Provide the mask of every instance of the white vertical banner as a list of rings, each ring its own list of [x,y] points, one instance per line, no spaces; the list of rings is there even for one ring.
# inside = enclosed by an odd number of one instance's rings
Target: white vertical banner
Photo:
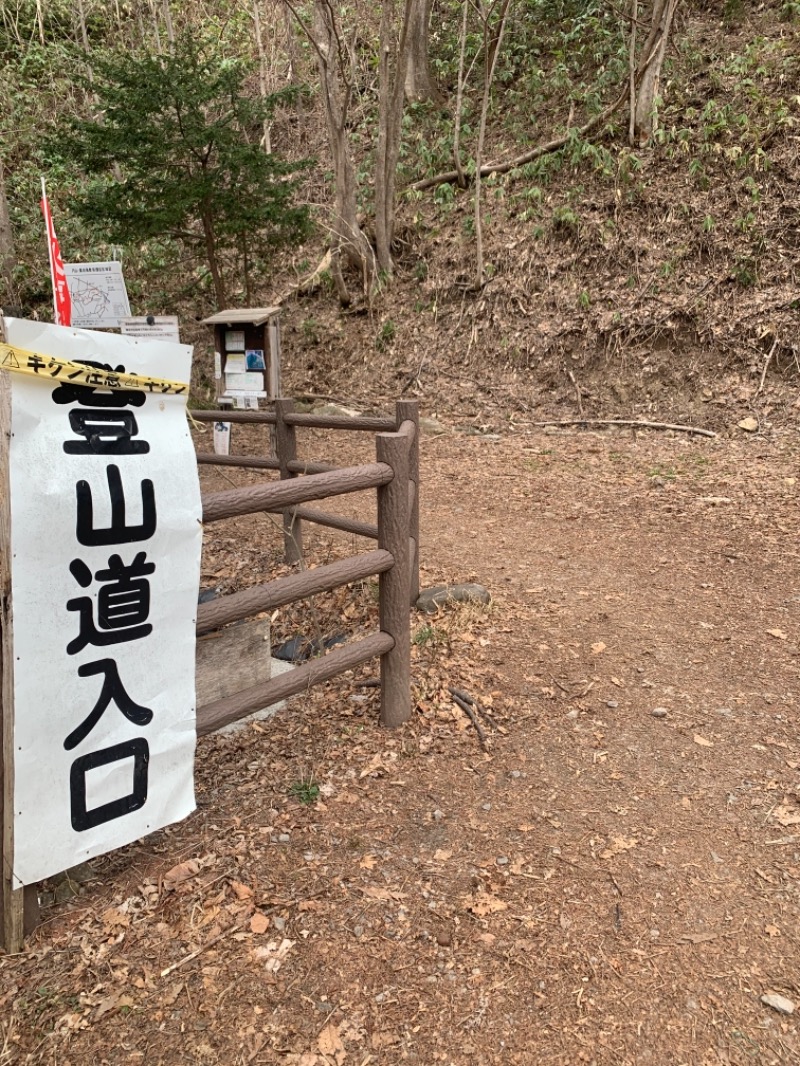
[[[194,809],[195,693],[195,630],[202,536],[202,515],[196,460],[186,418],[186,395],[165,395],[149,389],[79,386],[39,373],[34,377],[11,373],[12,405],[10,468],[14,678],[14,884],[30,884],[184,818]],[[192,347],[6,319],[8,343],[21,350],[110,369],[188,383]]]

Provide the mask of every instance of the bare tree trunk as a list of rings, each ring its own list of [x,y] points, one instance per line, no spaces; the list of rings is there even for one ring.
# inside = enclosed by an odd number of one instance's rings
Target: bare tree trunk
[[[88,57],[90,50],[86,21],[84,4],[84,0],[78,0],[77,7],[77,11],[81,42],[84,52]]]
[[[3,25],[7,33],[15,40],[16,44],[20,47],[24,47],[24,37],[20,30],[19,21],[20,13],[18,8],[13,16],[4,3],[1,8],[2,12]]]
[[[201,212],[201,217],[207,262],[212,278],[217,306],[217,310],[222,310],[226,307],[227,299],[225,286],[219,264],[213,222],[210,212],[204,208]]]
[[[259,8],[259,0],[253,0],[253,15],[259,61],[259,85],[262,101],[266,100],[268,95],[267,78],[267,62],[262,35],[261,22]],[[269,120],[265,117],[263,121],[263,128],[262,145],[266,154],[271,154],[271,128]]]
[[[409,55],[405,81],[405,96],[410,101],[432,101],[441,104],[442,98],[431,72],[429,53],[429,28],[433,0],[413,0],[409,30]],[[465,9],[470,5],[464,3]]]
[[[377,258],[358,221],[357,206],[357,180],[350,149],[347,126],[349,109],[352,100],[354,62],[332,0],[314,0],[313,26],[306,23],[297,0],[284,0],[285,5],[315,50],[320,77],[322,99],[334,167],[335,203],[331,240],[331,266],[340,300],[348,304],[350,300],[341,270],[343,260],[361,272],[365,293],[373,292],[378,266],[389,275],[392,270],[391,247],[393,236],[396,193],[396,175],[399,157],[406,67],[408,59],[408,26],[413,0],[403,0],[402,22],[396,16],[397,0],[390,0],[382,6],[379,67],[380,101],[375,173],[375,218]]]
[[[162,54],[161,38],[157,10],[155,6],[155,0],[148,0],[148,2],[153,21],[155,44],[155,50],[158,55]]]
[[[4,293],[4,302],[7,308],[17,303],[17,293],[14,281],[14,272],[17,262],[6,191],[4,170],[2,158],[0,158],[0,279],[3,283]]]
[[[45,43],[43,4],[43,0],[36,0],[36,22],[38,27],[40,42],[43,46]]]
[[[630,109],[629,126],[629,144],[631,148],[635,146],[636,91],[636,52],[638,9],[638,0],[631,0],[631,26],[629,56]]]
[[[244,232],[241,236],[240,248],[241,250],[243,274],[245,285],[245,300],[246,306],[252,306],[252,299],[250,269],[249,249],[248,247],[247,236]]]
[[[379,268],[390,277],[393,269],[391,250],[394,232],[396,176],[400,146],[405,84],[410,42],[409,25],[416,0],[405,0],[403,17],[399,35],[395,33],[395,5],[393,1],[382,4],[380,41],[379,88],[379,126],[376,157],[375,188],[375,214],[376,248]]]
[[[137,23],[139,31],[140,45],[144,45],[146,42],[146,36],[142,11],[142,6],[143,0],[138,0],[135,3],[135,8]]]
[[[325,115],[334,167],[335,183],[335,206],[331,240],[333,273],[340,300],[344,305],[351,301],[341,270],[341,257],[363,274],[366,290],[372,286],[375,273],[374,253],[359,224],[357,214],[357,181],[349,147],[346,124],[352,95],[349,57],[331,6],[324,0],[315,0],[314,28],[311,38],[317,54]],[[291,4],[287,4],[302,28],[307,32],[307,28]]]
[[[484,280],[483,228],[481,210],[481,194],[482,188],[481,171],[491,87],[502,45],[511,0],[496,0],[502,3],[497,30],[495,37],[490,37],[490,19],[494,5],[482,11],[484,22],[484,88],[481,111],[478,141],[476,152],[476,170],[474,196],[474,225],[476,241],[476,265],[475,288],[482,288]]]
[[[462,19],[459,44],[459,64],[454,126],[454,140],[453,149],[455,166],[458,178],[458,184],[460,188],[466,188],[466,179],[462,167],[460,151],[460,142],[462,119],[463,98],[465,79],[464,73],[468,16],[470,4],[465,2],[462,6]]]
[[[162,0],[162,8],[164,15],[166,33],[170,51],[174,50],[175,42],[175,37],[173,24],[171,15],[170,0]]]
[[[656,104],[659,93],[661,73],[666,53],[678,0],[654,0],[650,32],[640,57],[639,74],[640,81],[635,113],[634,132],[639,144],[643,145],[651,138],[657,127],[657,111]]]

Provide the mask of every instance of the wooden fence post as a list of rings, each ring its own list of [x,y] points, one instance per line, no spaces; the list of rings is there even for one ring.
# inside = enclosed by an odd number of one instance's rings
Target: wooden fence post
[[[391,466],[394,473],[392,480],[378,489],[378,547],[392,553],[394,565],[379,577],[379,610],[381,631],[391,636],[394,642],[393,649],[381,656],[381,724],[394,729],[408,720],[411,714],[410,683],[410,610],[408,602],[409,581],[408,472],[410,444],[409,439],[397,434],[379,433],[376,437],[377,460]]]
[[[396,417],[398,430],[404,421],[414,422],[415,431],[409,454],[409,480],[412,487],[409,520],[410,555],[409,566],[410,603],[414,607],[420,592],[419,569],[419,502],[420,484],[419,461],[419,405],[417,401],[397,401],[396,406]]]
[[[0,898],[2,905],[2,946],[8,954],[22,950],[24,931],[24,890],[13,888],[14,766],[13,724],[14,720],[14,690],[11,583],[11,517],[9,471],[9,452],[11,428],[11,398],[8,372],[0,373],[0,711],[0,812],[2,819]],[[5,340],[4,320],[0,311],[0,342]]]
[[[294,403],[291,399],[275,398],[276,424],[276,447],[281,481],[297,476],[289,469],[289,463],[297,459],[297,446],[295,426],[285,422],[285,415],[294,411]],[[283,512],[284,548],[284,561],[290,566],[301,561],[303,557],[302,521],[289,510]]]

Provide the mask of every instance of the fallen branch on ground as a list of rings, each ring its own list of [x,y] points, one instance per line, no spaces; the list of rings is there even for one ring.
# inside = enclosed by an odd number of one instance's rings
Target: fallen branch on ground
[[[495,729],[496,724],[491,716],[474,697],[464,690],[450,686],[449,690],[455,702],[467,715],[476,730],[482,750],[487,751],[487,740],[485,731],[478,720],[477,712]]]
[[[602,112],[579,127],[571,129],[565,134],[510,160],[482,165],[480,169],[481,177],[497,174],[503,174],[565,147],[572,136],[578,135],[583,136],[605,123],[622,105],[629,97],[629,89],[628,85],[617,100]],[[459,177],[458,171],[452,170],[423,179],[411,184],[410,188],[419,191],[447,183],[451,184],[458,181]]]
[[[248,917],[229,927],[212,937],[197,949],[185,956],[175,963],[161,971],[161,977],[164,978],[187,963],[195,959],[204,952],[227,936],[239,930],[250,920],[250,915]]]
[[[487,751],[487,740],[485,731],[479,722],[475,713],[468,703],[458,696],[453,693],[453,698],[456,703],[467,715],[476,731],[482,750]]]
[[[714,431],[689,425],[673,424],[659,422],[617,419],[600,419],[578,418],[579,419],[537,421],[533,422],[525,421],[521,423],[537,427],[594,425],[603,426],[618,426],[660,430],[669,430],[714,438],[718,435]]]

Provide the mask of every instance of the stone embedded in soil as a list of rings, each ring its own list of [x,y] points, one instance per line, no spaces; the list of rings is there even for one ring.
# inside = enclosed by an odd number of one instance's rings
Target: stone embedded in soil
[[[749,416],[738,422],[738,427],[746,432],[751,433],[757,432],[759,428],[759,424],[758,420],[751,416]]]
[[[419,425],[422,432],[439,434],[447,432],[447,427],[435,419],[433,418],[421,416],[419,419]]]
[[[793,1014],[795,1009],[795,1004],[787,998],[778,994],[766,994],[761,997],[762,1004],[770,1007],[782,1014],[787,1015]]]
[[[656,718],[663,719],[667,717],[669,712],[666,708],[660,707],[656,707],[651,711],[651,715]]]
[[[350,408],[333,402],[329,402],[315,405],[312,409],[313,413],[322,416],[346,417],[348,418],[359,417],[362,413],[354,408]]]
[[[438,612],[440,608],[450,602],[472,602],[486,604],[491,603],[491,596],[488,590],[481,585],[474,583],[466,583],[447,586],[436,586],[425,590],[421,593],[416,602],[417,609],[423,613],[433,614]]]

